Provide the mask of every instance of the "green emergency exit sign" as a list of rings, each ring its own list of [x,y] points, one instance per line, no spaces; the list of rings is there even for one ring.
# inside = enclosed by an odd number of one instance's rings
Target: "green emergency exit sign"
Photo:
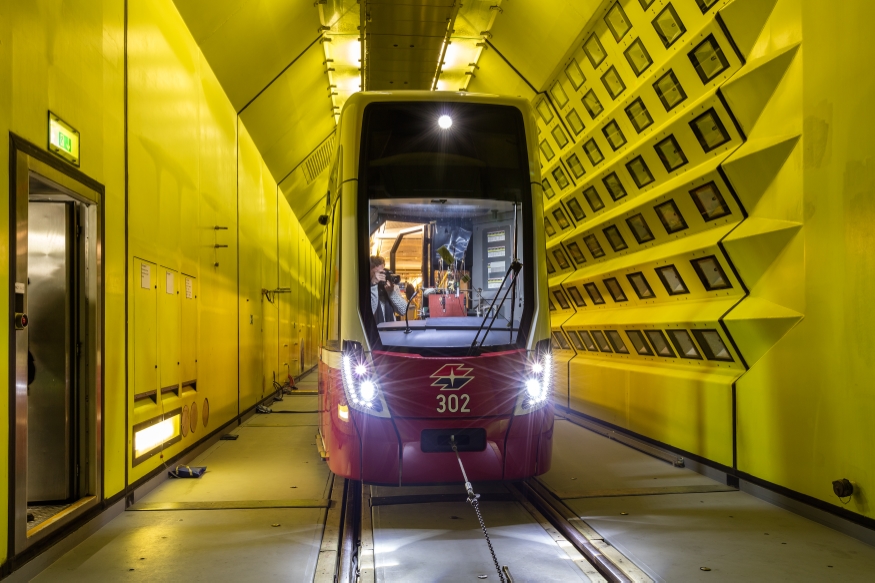
[[[49,112],[49,140],[48,149],[55,154],[76,166],[79,166],[80,142],[80,135],[78,131],[51,112]]]

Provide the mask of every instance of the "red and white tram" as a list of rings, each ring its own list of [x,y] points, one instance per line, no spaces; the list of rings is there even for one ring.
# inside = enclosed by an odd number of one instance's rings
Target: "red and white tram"
[[[551,386],[552,376],[542,195],[537,150],[537,131],[530,105],[524,99],[457,93],[425,92],[365,92],[352,95],[341,113],[326,210],[323,336],[320,364],[320,434],[332,472],[369,483],[394,485],[457,482],[462,478],[450,442],[454,440],[472,480],[522,479],[543,473],[550,468],[553,421]]]

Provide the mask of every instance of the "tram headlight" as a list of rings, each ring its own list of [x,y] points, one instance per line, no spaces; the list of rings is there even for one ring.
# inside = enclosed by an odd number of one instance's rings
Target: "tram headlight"
[[[343,353],[341,364],[342,383],[348,405],[354,409],[372,415],[382,417],[389,417],[388,409],[380,393],[378,383],[371,364],[362,353]]]
[[[526,376],[523,384],[523,388],[514,413],[520,416],[541,408],[549,401],[552,390],[552,379],[553,373],[552,354],[548,349],[540,348],[530,354],[526,369]]]

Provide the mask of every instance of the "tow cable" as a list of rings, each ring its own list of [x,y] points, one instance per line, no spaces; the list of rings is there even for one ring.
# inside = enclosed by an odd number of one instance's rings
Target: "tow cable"
[[[507,566],[501,567],[498,561],[479,507],[479,502],[480,494],[475,494],[472,485],[468,479],[453,435],[451,435],[450,442],[453,450],[456,455],[465,483],[465,487],[467,494],[467,501],[474,509],[492,557],[497,574],[501,583],[514,583]]]

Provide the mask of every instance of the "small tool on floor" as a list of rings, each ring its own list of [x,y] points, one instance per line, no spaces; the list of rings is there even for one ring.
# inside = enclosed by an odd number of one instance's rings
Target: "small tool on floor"
[[[483,519],[479,506],[479,501],[480,495],[474,493],[472,485],[468,479],[459,453],[456,444],[454,435],[451,435],[450,440],[451,446],[456,455],[465,483],[465,488],[468,496],[467,501],[474,508],[483,533],[485,538],[501,583],[514,583],[507,566],[501,567],[499,564]]]
[[[201,478],[207,469],[207,467],[202,467],[183,465],[178,465],[175,469],[168,471],[169,476],[175,478]]]
[[[220,438],[220,440],[237,440],[240,436],[236,434],[232,434],[228,433],[229,434],[223,434]]]

